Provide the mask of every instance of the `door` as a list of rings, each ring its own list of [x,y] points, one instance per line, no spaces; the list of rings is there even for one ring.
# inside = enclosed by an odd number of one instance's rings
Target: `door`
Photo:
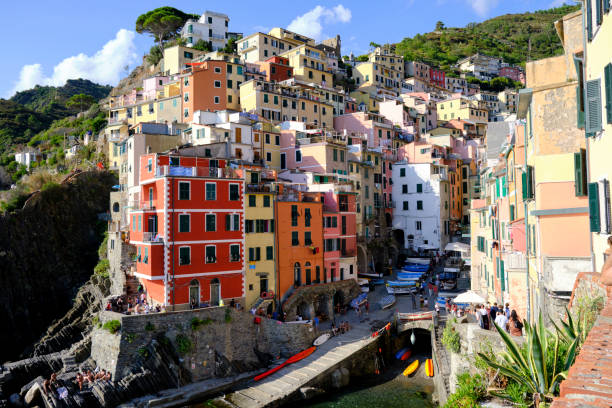
[[[242,129],[239,127],[238,126],[235,130],[235,142],[238,143],[242,143]]]
[[[210,302],[211,306],[218,306],[221,298],[220,293],[220,284],[219,280],[216,278],[211,281],[210,288]]]
[[[309,285],[311,284],[311,270],[310,268],[306,268],[305,273],[306,284]]]
[[[260,297],[263,292],[267,293],[268,291],[268,279],[265,277],[261,277],[260,280]]]
[[[190,304],[195,303],[196,307],[199,307],[200,303],[200,288],[199,281],[195,279],[191,281],[189,288],[189,302]]]
[[[300,286],[301,284],[301,270],[300,265],[299,263],[295,263],[294,266],[294,283],[296,286]]]
[[[344,268],[340,268],[340,280],[344,280]]]
[[[150,232],[152,237],[154,237],[157,233],[157,215],[153,215],[148,218],[148,224],[147,229],[148,227],[148,232]]]
[[[280,156],[280,166],[282,170],[286,169],[286,155],[285,153],[281,153]]]

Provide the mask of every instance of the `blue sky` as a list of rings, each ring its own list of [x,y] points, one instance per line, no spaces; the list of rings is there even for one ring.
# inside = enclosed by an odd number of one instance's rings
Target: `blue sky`
[[[102,83],[114,84],[125,75],[126,64],[131,69],[138,64],[153,42],[151,37],[134,33],[134,22],[138,15],[156,7],[168,5],[168,1],[118,0],[95,1],[65,0],[58,1],[6,1],[2,8],[4,17],[0,26],[0,36],[5,39],[0,48],[4,57],[0,69],[3,79],[0,85],[0,97],[9,97],[17,90],[30,88],[36,84],[62,85],[68,78],[83,77]],[[247,34],[277,26],[294,28],[304,34],[325,38],[341,34],[343,55],[352,51],[357,55],[367,52],[369,41],[380,43],[400,41],[404,37],[432,30],[439,19],[449,26],[464,26],[470,22],[477,22],[496,15],[537,10],[562,4],[563,0],[461,0],[309,1],[257,1],[253,2],[218,0],[199,1],[189,0],[174,0],[171,5],[186,12],[201,14],[206,9],[230,15],[230,30]]]

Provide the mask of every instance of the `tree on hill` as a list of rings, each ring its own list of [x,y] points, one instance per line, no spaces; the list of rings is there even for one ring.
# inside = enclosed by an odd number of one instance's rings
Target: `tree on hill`
[[[440,31],[444,30],[445,26],[443,22],[442,21],[438,21],[436,22],[435,31]]]
[[[139,16],[136,21],[136,31],[139,33],[148,33],[154,37],[160,49],[163,50],[163,43],[168,40],[176,36],[179,31],[188,19],[193,18],[197,19],[199,16],[192,14],[188,14],[173,7],[166,6],[152,10]]]
[[[76,94],[69,98],[69,99],[66,103],[66,107],[70,108],[74,107],[78,107],[80,112],[82,112],[88,108],[94,103],[96,102],[95,98],[91,96],[86,94],[80,93],[81,94]]]

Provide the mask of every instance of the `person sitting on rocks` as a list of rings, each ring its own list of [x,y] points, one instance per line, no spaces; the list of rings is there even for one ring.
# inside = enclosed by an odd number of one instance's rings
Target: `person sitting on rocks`
[[[95,377],[92,371],[88,369],[86,377],[88,382],[92,385],[95,380]]]
[[[82,391],[83,383],[84,380],[82,374],[79,372],[76,377],[75,382],[76,382],[78,386],[80,391]]]
[[[110,372],[107,371],[105,374],[104,378],[103,379],[103,380],[108,381],[112,380],[111,379],[111,375]]]

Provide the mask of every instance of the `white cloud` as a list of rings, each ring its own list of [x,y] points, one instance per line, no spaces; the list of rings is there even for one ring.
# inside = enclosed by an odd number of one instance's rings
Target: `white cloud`
[[[468,3],[479,16],[484,17],[488,15],[490,11],[498,5],[499,0],[467,0]]]
[[[66,58],[56,65],[51,76],[45,76],[42,65],[38,63],[23,66],[19,76],[8,96],[12,95],[18,91],[29,89],[37,85],[46,85],[61,86],[69,79],[88,79],[94,82],[113,85],[117,83],[125,66],[134,63],[137,59],[136,48],[134,42],[135,32],[124,29],[120,29],[114,38],[106,43],[101,49],[91,56],[80,54]]]
[[[343,23],[347,23],[351,21],[352,15],[351,10],[340,4],[332,8],[329,8],[319,5],[304,14],[293,19],[286,29],[314,38],[316,40],[321,40],[323,33],[323,24]]]
[[[268,33],[270,30],[270,28],[265,26],[259,25],[257,25],[252,28],[257,32]]]

